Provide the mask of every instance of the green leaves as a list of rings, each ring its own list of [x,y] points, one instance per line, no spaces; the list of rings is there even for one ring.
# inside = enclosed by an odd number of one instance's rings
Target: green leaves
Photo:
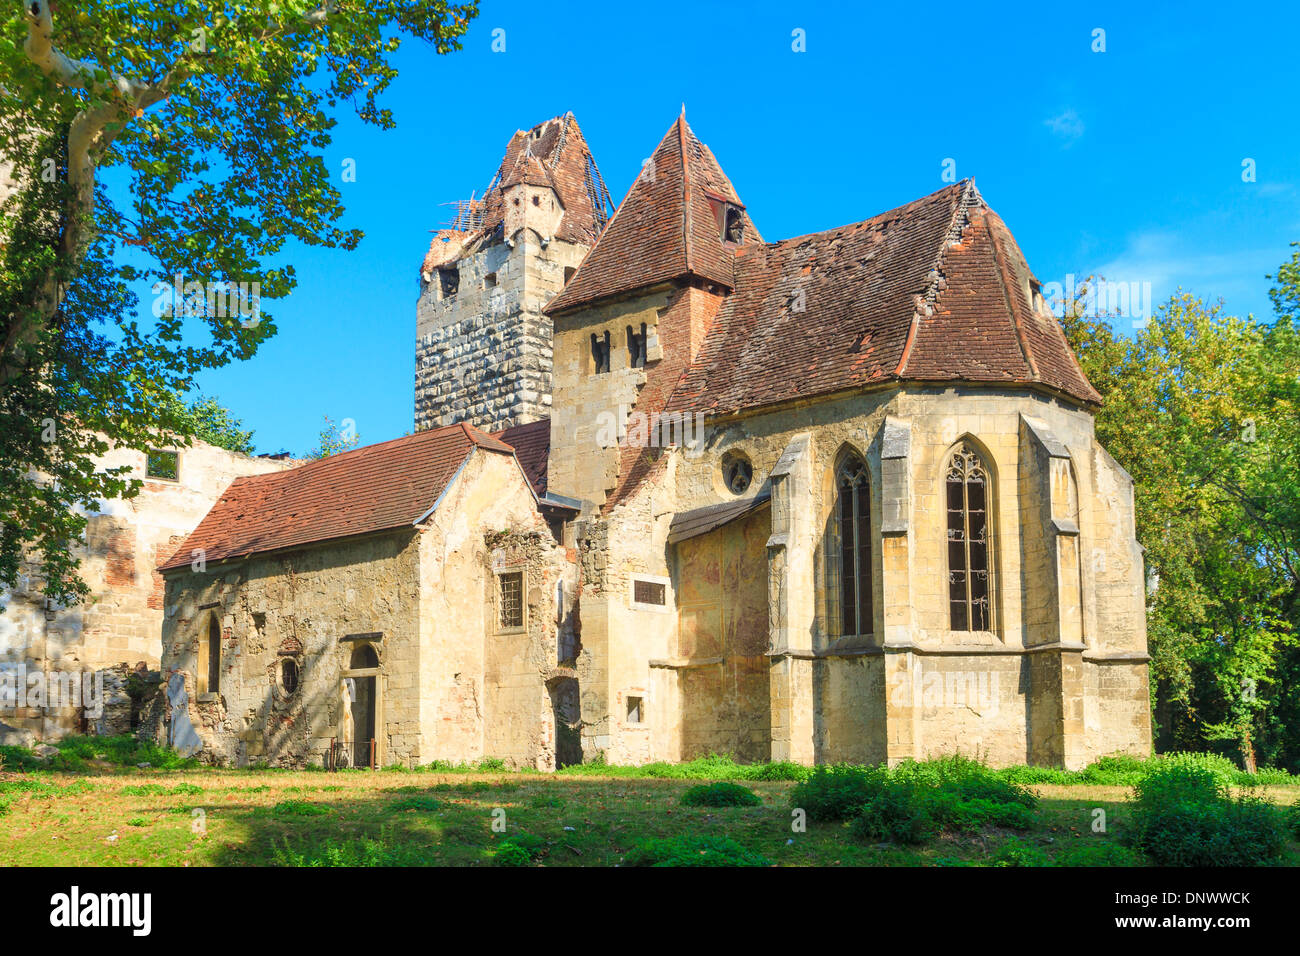
[[[0,152],[24,188],[0,201],[0,586],[13,586],[28,557],[42,564],[34,587],[65,603],[83,594],[74,546],[86,523],[76,509],[97,510],[101,499],[133,495],[139,483],[93,466],[109,445],[142,448],[199,437],[244,449],[249,435],[218,406],[185,407],[171,397],[188,391],[197,372],[251,357],[276,328],[268,305],[292,292],[297,280],[291,265],[268,266],[290,241],[351,249],[361,240],[361,230],[341,227],[343,206],[323,161],[338,101],[349,101],[363,121],[384,127],[394,122],[377,100],[397,73],[389,59],[402,33],[431,43],[440,54],[456,50],[478,6],[419,0],[286,0],[237,3],[199,0],[164,5],[140,0],[89,0],[56,8],[52,44],[58,52],[85,67],[68,74],[53,66],[48,73],[23,50],[31,22],[25,12],[0,23]],[[178,277],[211,292],[230,284],[258,284],[259,311],[255,322],[239,321],[212,309],[139,312],[129,282],[171,287]],[[77,181],[80,170],[117,170],[126,196],[116,204]],[[41,440],[46,420],[56,424],[54,441]]]
[[[1218,739],[1235,740],[1248,767],[1254,759],[1255,740],[1287,693],[1277,677],[1295,653],[1299,617],[1295,605],[1300,534],[1300,353],[1294,326],[1285,315],[1272,325],[1226,315],[1219,307],[1184,293],[1172,297],[1131,341],[1115,337],[1108,326],[1070,315],[1064,324],[1086,372],[1105,400],[1096,423],[1098,439],[1135,478],[1138,538],[1147,547],[1146,564],[1159,583],[1148,604],[1148,633],[1159,716],[1166,745],[1197,747]],[[1294,302],[1296,271],[1283,267],[1274,303]]]

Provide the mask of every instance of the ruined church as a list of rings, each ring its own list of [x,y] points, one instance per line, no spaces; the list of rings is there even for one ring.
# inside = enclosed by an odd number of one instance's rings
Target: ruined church
[[[162,649],[169,740],[216,763],[406,765],[496,757],[539,770],[596,758],[627,764],[728,752],[745,761],[882,763],[962,751],[993,762],[1077,768],[1104,754],[1151,751],[1142,549],[1135,539],[1132,480],[1093,437],[1098,394],[1085,378],[1012,235],[969,180],[856,223],[773,242],[683,116],[672,123],[616,209],[572,113],[514,135],[486,192],[460,204],[421,262],[416,321],[415,433],[294,468],[237,478],[167,562]]]

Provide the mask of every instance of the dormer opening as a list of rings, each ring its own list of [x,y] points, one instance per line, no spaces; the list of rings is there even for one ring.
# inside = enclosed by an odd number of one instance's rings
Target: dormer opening
[[[725,242],[740,244],[744,242],[744,219],[743,210],[737,205],[728,203],[724,205],[723,216],[723,232],[722,237]]]

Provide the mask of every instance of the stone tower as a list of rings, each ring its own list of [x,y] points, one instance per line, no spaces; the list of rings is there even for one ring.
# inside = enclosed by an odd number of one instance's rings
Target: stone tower
[[[457,203],[457,214],[448,227],[437,232],[422,265],[417,317],[415,424],[417,431],[463,421],[491,431],[547,418],[551,403],[552,327],[542,310],[562,288],[606,226],[611,208],[608,192],[575,118],[569,113],[512,135],[500,166],[483,196]]]

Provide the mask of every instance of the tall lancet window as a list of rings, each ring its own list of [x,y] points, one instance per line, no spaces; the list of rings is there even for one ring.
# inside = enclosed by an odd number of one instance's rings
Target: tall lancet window
[[[849,452],[842,457],[835,473],[836,487],[835,510],[831,517],[826,553],[826,580],[830,611],[828,623],[833,637],[868,635],[873,631],[872,570],[872,548],[868,472],[864,461],[857,454]]]
[[[991,533],[988,513],[991,499],[988,471],[978,452],[963,442],[952,454],[948,463],[946,482],[947,531],[950,616],[952,631],[993,631],[991,555]]]

